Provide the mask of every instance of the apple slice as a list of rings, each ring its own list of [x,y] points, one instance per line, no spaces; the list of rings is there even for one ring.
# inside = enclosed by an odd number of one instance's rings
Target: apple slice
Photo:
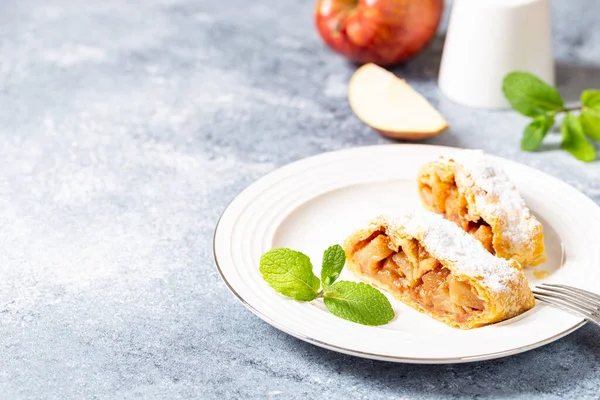
[[[422,139],[439,134],[447,128],[447,123],[438,111],[419,93],[413,89],[403,80],[399,79],[390,72],[374,64],[370,63],[362,66],[355,72],[350,81],[348,94],[350,106],[359,119],[382,134],[397,139],[408,139],[415,140]]]

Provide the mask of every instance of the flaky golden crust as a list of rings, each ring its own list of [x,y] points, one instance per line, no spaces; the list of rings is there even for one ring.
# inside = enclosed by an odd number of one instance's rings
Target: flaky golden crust
[[[476,222],[481,219],[491,227],[493,234],[492,244],[495,254],[502,258],[515,260],[524,266],[535,266],[544,262],[546,258],[542,225],[530,212],[513,185],[504,174],[485,163],[485,173],[492,175],[483,177],[501,182],[502,196],[487,191],[478,184],[478,178],[469,167],[452,159],[442,159],[423,165],[419,173],[419,191],[425,208],[430,211],[438,212],[432,204],[432,199],[423,195],[425,187],[431,187],[441,182],[454,184],[467,203],[467,219]]]
[[[466,234],[455,225],[447,221],[443,221],[451,226],[450,231],[454,230],[454,243],[460,242],[461,250],[465,248],[463,241],[467,241],[467,247],[476,245],[480,247],[475,258],[484,264],[477,267],[484,270],[483,274],[471,273],[473,268],[460,264],[465,260],[443,246],[434,249],[425,239],[430,232],[432,226],[423,226],[410,234],[405,220],[385,217],[378,217],[367,227],[351,234],[344,243],[348,269],[360,279],[376,286],[390,293],[399,300],[415,309],[451,326],[463,329],[469,329],[479,327],[511,318],[529,310],[536,304],[526,278],[517,262],[510,260],[502,260],[490,254],[471,236]],[[442,312],[436,313],[434,309],[426,308],[410,296],[408,290],[400,286],[388,284],[374,276],[370,276],[364,273],[355,256],[360,247],[360,243],[372,236],[376,232],[382,232],[390,239],[390,249],[396,252],[401,250],[400,242],[410,239],[415,239],[432,255],[459,280],[469,283],[476,290],[478,297],[486,303],[484,310],[476,312],[465,321],[458,321],[454,315]],[[495,268],[500,276],[489,276]],[[498,284],[488,284],[496,279]],[[484,271],[489,264],[490,271]]]

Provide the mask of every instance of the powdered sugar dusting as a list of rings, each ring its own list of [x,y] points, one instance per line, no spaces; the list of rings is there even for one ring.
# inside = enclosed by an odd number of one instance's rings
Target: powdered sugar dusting
[[[475,199],[476,212],[484,218],[493,215],[501,221],[504,228],[503,235],[511,252],[516,251],[524,244],[530,244],[530,239],[540,227],[540,223],[531,215],[530,211],[514,185],[503,170],[498,166],[480,150],[466,150],[457,153],[448,159],[442,159],[442,162],[451,163],[454,159],[460,166],[456,169],[455,178],[459,188],[473,186],[481,188],[485,192],[476,192]]]
[[[459,273],[473,277],[480,277],[483,284],[495,292],[509,290],[508,283],[518,279],[520,272],[512,266],[510,261],[498,258],[489,253],[475,238],[465,232],[452,222],[444,219],[440,215],[424,211],[416,211],[399,217],[384,217],[390,227],[394,230],[400,230],[413,237],[418,239],[428,252],[437,259],[450,262],[455,266],[455,270]]]

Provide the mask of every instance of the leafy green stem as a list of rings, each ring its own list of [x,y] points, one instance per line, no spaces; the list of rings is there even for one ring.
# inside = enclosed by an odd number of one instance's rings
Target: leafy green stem
[[[580,104],[567,107],[557,89],[549,85],[530,73],[517,71],[508,74],[503,80],[502,89],[505,96],[513,108],[520,113],[531,118],[531,122],[525,127],[521,141],[521,148],[526,151],[534,151],[538,149],[546,135],[555,124],[555,116],[561,113],[565,114],[561,124],[562,143],[561,148],[570,153],[579,160],[589,162],[596,159],[596,150],[590,140],[600,140],[600,90],[589,89],[582,92]],[[579,115],[573,115],[574,110]]]
[[[342,246],[335,244],[324,251],[321,272],[321,280],[314,275],[312,264],[308,256],[300,252],[285,248],[278,248],[268,251],[261,257],[259,269],[266,283],[279,293],[290,298],[300,301],[312,301],[318,298],[322,298],[325,305],[331,314],[353,322],[365,325],[383,325],[390,321],[395,314],[391,305],[385,296],[375,288],[367,284],[348,281],[337,281],[346,262],[345,252]]]

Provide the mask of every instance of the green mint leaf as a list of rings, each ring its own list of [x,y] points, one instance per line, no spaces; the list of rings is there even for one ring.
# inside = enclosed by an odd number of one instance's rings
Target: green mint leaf
[[[591,139],[600,141],[600,110],[588,109],[584,109],[581,114],[579,118],[584,134]]]
[[[579,160],[587,162],[593,161],[596,157],[594,146],[585,138],[579,119],[568,111],[563,121],[561,130],[563,138],[561,145],[562,148],[570,153]]]
[[[514,109],[525,116],[534,117],[545,114],[547,112],[558,111],[564,109],[564,102],[557,90],[530,73],[522,72],[511,72],[504,78],[502,88],[504,95]]]
[[[542,115],[537,117],[529,124],[525,128],[521,142],[521,148],[526,151],[534,151],[540,146],[544,138],[550,129],[554,124],[554,119],[553,115]]]
[[[324,302],[329,311],[333,314],[344,319],[357,323],[365,325],[382,325],[387,323],[396,316],[387,298],[379,291],[373,287],[364,283],[358,283],[347,281],[341,281],[336,283],[327,289],[324,294]]]
[[[300,252],[285,248],[277,248],[269,251],[262,256],[260,262],[260,271],[265,281],[276,291],[288,297],[301,301],[310,301],[317,298],[320,285],[320,280],[313,274],[313,267],[309,257]]]
[[[340,274],[345,264],[346,257],[343,248],[339,245],[333,245],[324,252],[321,274],[321,279],[324,288],[326,288],[333,284]]]
[[[593,109],[600,112],[600,90],[586,90],[582,92],[581,101],[584,107]]]

